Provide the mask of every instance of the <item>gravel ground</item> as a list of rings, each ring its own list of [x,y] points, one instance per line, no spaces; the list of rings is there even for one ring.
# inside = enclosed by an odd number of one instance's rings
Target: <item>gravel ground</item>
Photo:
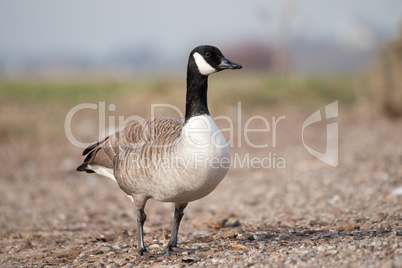
[[[216,190],[204,199],[191,203],[185,211],[179,235],[179,245],[191,251],[167,257],[164,253],[173,220],[173,205],[149,201],[146,210],[148,217],[145,226],[145,242],[154,257],[137,257],[136,214],[131,203],[113,181],[95,175],[78,173],[73,170],[81,161],[80,150],[65,141],[46,142],[40,139],[26,139],[21,136],[1,143],[2,172],[0,176],[0,267],[52,267],[57,266],[80,267],[158,267],[169,266],[264,267],[268,266],[307,267],[402,267],[402,195],[396,191],[402,184],[402,121],[381,118],[359,119],[344,119],[339,122],[339,166],[331,167],[314,158],[303,147],[300,130],[306,115],[290,115],[279,125],[276,148],[253,149],[246,146],[231,149],[232,158],[249,156],[260,159],[271,154],[279,162],[281,157],[286,161],[286,168],[273,167],[269,168],[234,167]],[[322,148],[326,141],[321,138],[326,125],[319,125],[306,134],[307,142]],[[257,133],[253,141],[260,144],[265,140],[271,141],[272,134]]]

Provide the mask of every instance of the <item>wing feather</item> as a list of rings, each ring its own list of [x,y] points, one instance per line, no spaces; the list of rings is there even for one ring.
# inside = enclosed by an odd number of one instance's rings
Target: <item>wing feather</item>
[[[145,151],[152,156],[147,159],[151,159],[154,153],[160,154],[161,150],[152,150],[152,148],[162,148],[171,146],[180,138],[182,127],[182,122],[180,119],[168,118],[156,118],[133,123],[129,125],[122,130],[115,133],[109,136],[103,140],[92,145],[84,150],[83,155],[87,155],[83,163],[77,169],[77,171],[85,171],[90,173],[94,172],[87,165],[96,165],[112,169],[114,168],[115,164],[114,160],[119,153],[121,162],[121,155],[128,155],[135,153],[139,155],[143,155]]]

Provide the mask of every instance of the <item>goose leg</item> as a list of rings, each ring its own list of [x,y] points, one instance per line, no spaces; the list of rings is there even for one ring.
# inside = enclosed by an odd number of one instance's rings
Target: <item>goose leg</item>
[[[138,255],[141,256],[145,255],[149,255],[145,246],[144,239],[144,235],[143,228],[145,221],[147,217],[144,211],[145,206],[148,199],[141,196],[138,196],[132,195],[134,204],[135,204],[137,211],[137,225],[138,245]]]
[[[186,207],[188,203],[184,203],[182,204],[175,204],[174,219],[174,221],[170,239],[167,246],[167,254],[171,254],[174,250],[175,247],[177,250],[178,232],[180,223],[184,214],[184,212],[183,212]]]
[[[144,243],[144,237],[143,226],[146,219],[146,215],[143,209],[137,211],[137,225],[138,243],[138,254],[139,256],[143,256],[146,251],[147,253],[147,250]]]

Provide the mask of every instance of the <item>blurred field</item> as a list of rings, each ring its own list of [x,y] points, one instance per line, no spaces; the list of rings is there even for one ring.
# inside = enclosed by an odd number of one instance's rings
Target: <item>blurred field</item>
[[[318,76],[276,76],[260,74],[242,74],[234,76],[223,73],[218,77],[211,77],[209,87],[212,87],[210,101],[232,106],[233,101],[245,101],[250,102],[251,106],[264,106],[268,105],[273,106],[286,104],[293,105],[308,105],[314,103],[320,104],[336,99],[349,104],[355,100],[354,81],[354,76],[350,75]],[[169,91],[169,96],[163,95],[163,99],[170,102],[174,100],[170,94],[177,94],[184,95],[185,87],[185,78],[148,78],[128,79],[98,78],[94,77],[86,79],[42,79],[38,78],[16,79],[0,79],[1,97],[5,99],[38,102],[61,101],[65,102],[106,100],[129,96],[150,96],[157,97]]]
[[[59,141],[65,140],[64,129],[64,119],[71,108],[82,103],[94,103],[105,102],[106,107],[110,104],[116,105],[116,111],[106,110],[106,126],[110,126],[107,118],[111,117],[138,115],[145,118],[151,115],[150,104],[171,104],[177,107],[184,113],[185,93],[185,78],[162,78],[154,80],[149,78],[115,80],[95,78],[84,80],[67,80],[35,79],[18,80],[4,79],[0,80],[0,97],[2,113],[0,121],[0,137],[3,142],[17,139],[49,141],[53,139]],[[230,76],[223,73],[219,77],[210,79],[209,88],[209,101],[211,112],[215,116],[228,114],[232,110],[237,108],[237,103],[241,102],[242,113],[247,114],[261,113],[265,116],[274,111],[282,112],[290,110],[299,111],[321,106],[339,100],[340,105],[349,111],[356,104],[355,79],[350,76],[322,77],[282,77],[255,75]],[[85,108],[74,117],[73,122],[97,119],[98,112]],[[159,109],[157,115],[178,117],[177,113],[170,109]],[[92,133],[87,134],[96,137],[99,130],[91,129]]]
[[[360,102],[359,78],[349,75],[320,77],[291,76],[281,77],[252,74],[222,74],[218,77],[211,77],[209,85],[209,105],[212,116],[225,115],[235,118],[237,105],[241,102],[243,124],[250,116],[261,115],[267,118],[286,116],[278,131],[278,147],[260,150],[244,146],[231,148],[231,153],[243,156],[248,153],[261,157],[272,151],[286,159],[286,170],[274,169],[233,168],[216,191],[204,199],[189,205],[184,219],[180,241],[184,241],[189,248],[198,244],[202,249],[197,254],[201,264],[210,265],[211,260],[236,261],[235,256],[247,257],[246,264],[287,264],[319,265],[335,265],[339,259],[348,260],[351,265],[365,266],[402,265],[402,215],[401,196],[392,194],[393,190],[402,185],[402,120],[388,119],[380,113],[374,113]],[[185,94],[185,79],[178,77],[126,79],[92,77],[88,79],[0,79],[0,160],[2,164],[0,179],[0,266],[82,265],[96,265],[112,263],[119,267],[128,264],[153,264],[135,257],[136,225],[135,211],[129,201],[113,182],[95,175],[77,173],[74,168],[81,163],[81,149],[70,144],[65,135],[64,120],[70,109],[80,103],[115,104],[116,110],[106,109],[106,127],[111,125],[110,117],[137,115],[149,118],[151,104],[164,103],[175,105],[184,112]],[[300,129],[304,120],[312,113],[330,103],[339,100],[340,165],[335,168],[327,166],[308,154],[302,146]],[[155,244],[154,251],[162,247],[172,221],[172,205],[150,201],[147,210],[146,244]],[[99,138],[98,111],[87,109],[76,114],[72,122],[72,133],[82,141],[93,142]],[[308,133],[307,139],[321,149],[325,147],[325,124],[321,124]],[[253,141],[260,144],[272,138],[263,133],[253,135]],[[157,115],[177,116],[171,109],[157,110]],[[240,227],[225,227],[224,220],[231,222],[240,221]],[[172,265],[183,262],[180,257],[168,257]],[[117,237],[126,229],[131,237],[121,240]],[[112,250],[106,254],[98,252],[100,247],[108,247]],[[226,127],[223,122],[216,122],[221,128]],[[154,262],[162,262],[164,258],[157,258]]]

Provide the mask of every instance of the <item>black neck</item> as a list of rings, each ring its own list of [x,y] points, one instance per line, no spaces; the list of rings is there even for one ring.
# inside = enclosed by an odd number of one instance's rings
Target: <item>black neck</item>
[[[190,68],[190,63],[187,72],[187,88],[186,101],[186,105],[185,124],[192,116],[202,115],[204,114],[209,115],[209,112],[207,102],[207,89],[208,77],[200,74],[197,68],[195,72],[194,69]]]

